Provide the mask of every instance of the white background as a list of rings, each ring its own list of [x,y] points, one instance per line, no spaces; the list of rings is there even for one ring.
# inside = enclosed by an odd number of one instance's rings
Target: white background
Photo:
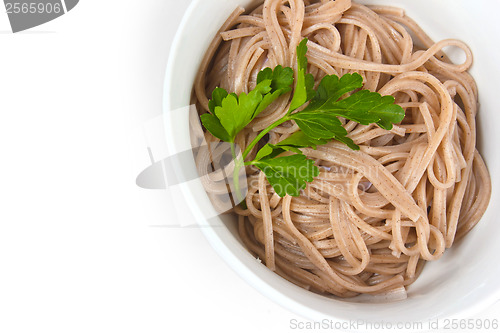
[[[135,185],[135,177],[147,164],[147,159],[137,153],[136,133],[145,121],[161,114],[164,72],[170,44],[177,26],[190,1],[158,0],[119,0],[97,1],[83,0],[69,13],[51,22],[22,33],[12,34],[2,6],[0,18],[0,332],[184,332],[197,330],[227,332],[288,332],[291,319],[304,320],[267,299],[245,283],[216,255],[197,228],[175,228],[157,227],[170,223],[175,216],[169,196],[163,191],[142,190]],[[476,318],[500,319],[500,303]]]

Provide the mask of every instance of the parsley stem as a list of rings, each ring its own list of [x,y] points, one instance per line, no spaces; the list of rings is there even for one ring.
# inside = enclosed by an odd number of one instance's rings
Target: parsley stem
[[[273,129],[283,123],[289,120],[288,115],[287,115],[282,118],[276,121],[261,132],[259,134],[246,148],[241,157],[237,158],[236,156],[234,143],[231,143],[231,150],[233,158],[235,162],[235,166],[233,172],[233,181],[236,198],[238,202],[242,202],[244,199],[242,195],[239,180],[239,175],[240,169],[246,165],[244,160],[248,155],[254,146],[268,133]]]
[[[244,162],[242,158],[238,159],[236,155],[235,145],[234,142],[230,143],[231,147],[231,151],[233,159],[235,163],[234,169],[233,172],[233,180],[234,190],[236,198],[236,201],[239,203],[243,201],[244,199],[241,193],[240,185],[239,180],[239,173],[241,168],[244,164]]]
[[[230,144],[233,161],[234,159],[236,162],[237,155],[236,157],[235,146],[234,142],[231,142]]]
[[[242,166],[244,166],[241,159],[236,159],[235,162],[235,167],[233,173],[233,180],[234,190],[236,198],[237,203],[240,203],[244,201],[244,199],[241,193],[241,191],[239,179],[239,173]]]
[[[289,120],[288,114],[282,118],[276,121],[261,132],[259,134],[246,148],[242,155],[243,160],[246,158],[254,146],[268,133],[273,129],[276,127]]]

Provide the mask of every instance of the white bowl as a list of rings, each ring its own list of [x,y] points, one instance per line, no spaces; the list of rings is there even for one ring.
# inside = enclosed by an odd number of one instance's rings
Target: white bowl
[[[427,264],[421,276],[409,289],[408,298],[402,301],[378,304],[366,304],[333,299],[315,294],[297,287],[270,271],[247,252],[239,238],[233,224],[218,217],[207,220],[205,216],[217,216],[199,180],[195,180],[179,185],[199,224],[218,225],[213,228],[201,228],[215,250],[243,279],[271,299],[301,316],[314,320],[331,319],[341,323],[350,321],[425,322],[430,320],[471,316],[489,306],[500,298],[498,254],[500,253],[499,231],[494,217],[500,215],[497,199],[497,192],[493,191],[489,208],[480,222],[464,240],[446,252],[440,260]],[[494,62],[500,51],[500,44],[495,41],[495,32],[500,31],[500,21],[496,16],[500,7],[500,3],[490,2],[480,5],[469,0],[413,1],[369,0],[362,3],[388,4],[404,8],[409,15],[416,20],[433,39],[455,38],[465,41],[474,52],[474,64],[471,72],[477,81],[481,103],[478,127],[479,148],[490,170],[494,189],[499,180],[500,156],[497,151],[500,140],[500,130],[496,129],[496,123],[500,121],[500,114],[497,110],[498,87],[500,87],[500,66]],[[166,74],[164,111],[167,142],[172,155],[191,149],[188,119],[188,112],[178,110],[189,105],[193,82],[201,60],[213,36],[237,5],[247,6],[255,2],[251,0],[194,0],[181,23],[172,47]],[[190,158],[174,165],[179,177],[185,179],[196,172],[194,159]]]

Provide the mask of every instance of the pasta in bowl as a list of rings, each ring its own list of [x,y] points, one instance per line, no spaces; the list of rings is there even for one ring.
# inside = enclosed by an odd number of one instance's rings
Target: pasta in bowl
[[[367,302],[380,301],[397,292],[399,298],[406,298],[406,289],[419,275],[425,261],[435,261],[447,268],[465,245],[445,251],[477,223],[487,207],[491,186],[488,172],[481,157],[475,148],[477,97],[476,85],[467,71],[473,61],[468,45],[456,40],[445,40],[435,44],[403,11],[379,5],[368,7],[347,1],[266,1],[262,3],[239,2],[252,10],[245,12],[224,7],[229,18],[220,17],[220,33],[211,45],[204,44],[196,68],[189,80],[195,86],[194,103],[201,114],[207,114],[203,132],[198,131],[197,139],[216,144],[221,140],[242,148],[248,186],[244,202],[234,207],[238,220],[228,215],[217,217],[225,221],[224,228],[205,232],[236,270],[265,292],[289,306],[314,314],[333,315],[326,306],[340,301],[323,296],[328,294],[349,298],[355,307],[365,307]],[[390,96],[404,111],[404,119],[388,126],[382,114],[367,124],[346,100],[353,100],[361,89],[379,93],[380,101]],[[272,93],[279,95],[263,109],[256,104],[251,118],[238,131],[226,121],[225,98],[241,103],[259,94],[263,101]],[[293,171],[270,172],[274,159],[291,162],[294,153],[297,160],[312,160],[318,169],[313,178],[307,177],[296,182],[299,191],[279,191],[277,177],[294,184]],[[277,76],[269,76],[269,90],[261,90],[266,80],[258,77],[265,66],[275,70],[278,66],[292,70],[295,82],[280,95]],[[409,309],[420,293],[432,299],[432,288],[443,283],[425,283],[425,276],[433,276],[426,267],[420,279],[408,289],[408,298],[398,304]],[[363,85],[336,95],[332,82],[342,82],[354,77],[354,73],[361,77]],[[315,127],[311,125],[319,112],[337,116],[347,134],[343,136],[333,127],[331,118]],[[197,162],[220,164],[225,155],[201,149],[195,153]],[[313,93],[294,107],[306,75],[313,78]],[[442,50],[446,46],[459,47],[465,55],[465,61],[452,62]],[[208,184],[208,192],[213,201],[223,187]],[[269,270],[249,258],[246,248],[265,263]],[[319,295],[300,289],[272,274],[271,270],[304,289],[315,291]],[[328,128],[336,135],[318,136],[322,128]],[[192,196],[201,189],[185,188],[185,195]],[[338,318],[349,318],[344,308],[334,315]],[[299,132],[307,137],[308,146],[296,138]],[[211,92],[222,87],[226,93],[218,97]],[[443,269],[435,268],[434,277],[446,275]],[[382,306],[378,311],[387,311],[395,306],[389,303]],[[375,298],[355,296],[361,294],[383,294]],[[238,163],[231,163],[225,170],[231,172]],[[421,315],[427,318],[436,315],[435,311]],[[364,111],[368,112],[381,108],[373,106]],[[228,243],[236,246],[230,250],[226,247]],[[266,156],[262,149],[272,149]],[[336,97],[325,97],[328,91]],[[307,57],[306,67],[301,57]]]

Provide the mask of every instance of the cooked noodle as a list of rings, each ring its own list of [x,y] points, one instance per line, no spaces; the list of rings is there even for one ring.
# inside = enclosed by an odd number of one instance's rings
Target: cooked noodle
[[[473,228],[486,210],[491,191],[489,173],[476,147],[477,88],[467,71],[472,63],[472,53],[464,43],[456,40],[445,40],[435,43],[400,9],[382,6],[364,6],[348,1],[267,0],[248,14],[240,7],[229,17],[207,52],[194,87],[196,104],[201,113],[208,112],[208,100],[213,89],[217,86],[238,94],[253,89],[258,72],[264,67],[287,66],[296,69],[296,47],[304,36],[308,38],[308,71],[314,75],[317,85],[323,76],[357,72],[363,76],[365,89],[393,96],[406,112],[403,122],[388,132],[373,124],[365,126],[351,121],[344,122],[350,138],[362,148],[355,152],[336,140],[315,149],[302,149],[305,155],[315,160],[322,172],[298,197],[279,197],[258,169],[247,166],[248,188],[245,210],[238,205],[233,211],[238,215],[240,237],[251,252],[260,258],[269,268],[293,283],[316,292],[352,297],[361,293],[375,294],[400,289],[414,282],[426,261],[438,260],[444,252]],[[287,113],[292,94],[286,94],[274,103],[238,135],[236,144],[244,149],[263,129]],[[277,143],[298,130],[297,125],[288,121],[270,132],[265,142]],[[210,164],[221,164],[222,155],[201,149],[196,157],[200,172]],[[459,47],[467,59],[461,64],[453,64],[441,50],[447,46]],[[227,189],[221,178],[204,180],[208,192],[221,193]],[[207,132],[203,136],[211,145],[219,141]],[[253,159],[257,146],[247,158]],[[225,173],[231,174],[231,163]]]

